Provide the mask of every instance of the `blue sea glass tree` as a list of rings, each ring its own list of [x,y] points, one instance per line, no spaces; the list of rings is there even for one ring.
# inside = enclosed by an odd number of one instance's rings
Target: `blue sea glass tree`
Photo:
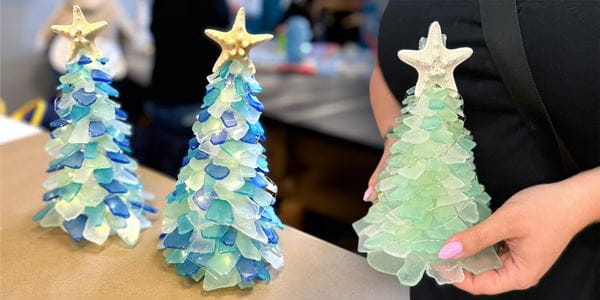
[[[207,91],[197,120],[192,127],[195,137],[190,140],[188,153],[184,158],[175,189],[167,198],[167,205],[164,211],[163,234],[159,245],[168,263],[175,265],[177,274],[199,281],[204,277],[203,288],[209,290],[234,286],[245,288],[251,287],[258,281],[268,282],[270,278],[269,265],[278,270],[283,264],[283,259],[278,243],[279,238],[276,229],[284,229],[272,206],[277,188],[267,177],[268,167],[264,148],[259,142],[264,139],[264,130],[259,121],[263,106],[256,96],[262,89],[254,78],[255,68],[247,55],[250,48],[273,37],[267,34],[248,34],[245,29],[244,11],[242,7],[238,12],[232,29],[228,32],[206,30],[207,36],[215,41],[223,48],[208,80]]]
[[[115,233],[128,245],[133,246],[138,242],[140,230],[150,226],[150,222],[145,216],[146,212],[155,213],[156,209],[143,202],[150,196],[143,191],[135,170],[138,164],[124,153],[130,151],[128,137],[132,128],[125,122],[127,115],[120,109],[120,105],[110,98],[118,96],[118,91],[111,87],[110,69],[107,65],[108,59],[103,57],[93,42],[94,37],[107,26],[106,22],[87,23],[79,7],[75,6],[73,10],[73,23],[69,25],[55,25],[51,28],[56,32],[70,38],[72,42],[67,61],[67,73],[59,78],[61,83],[58,89],[63,93],[55,102],[55,110],[60,118],[52,122],[51,140],[46,145],[46,151],[54,158],[49,165],[48,172],[55,174],[44,183],[44,187],[49,190],[42,196],[47,205],[33,217],[33,221],[39,221],[42,227],[61,227],[77,242],[85,240],[101,245],[106,241],[109,235]]]

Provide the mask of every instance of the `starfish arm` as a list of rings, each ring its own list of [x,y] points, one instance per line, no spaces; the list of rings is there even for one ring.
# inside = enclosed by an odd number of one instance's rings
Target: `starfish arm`
[[[71,30],[72,26],[70,25],[52,25],[51,28],[55,33],[63,35],[69,38],[73,37],[72,36],[72,34]]]
[[[212,29],[206,29],[204,32],[206,36],[210,38],[210,39],[223,46],[227,41],[226,34],[228,33]]]
[[[264,42],[272,39],[273,37],[273,35],[269,34],[250,34],[248,40],[249,40],[249,44],[250,46],[254,46]]]
[[[421,57],[422,55],[420,50],[399,50],[397,54],[400,60],[408,64],[414,68],[415,68],[416,70],[417,66],[424,64]]]
[[[448,64],[454,67],[455,67],[466,60],[473,54],[473,50],[472,49],[467,47],[462,47],[464,48],[451,49],[446,52],[447,56]]]
[[[90,40],[92,40],[103,30],[108,26],[108,23],[105,21],[101,21],[95,23],[89,24],[90,28],[91,28],[88,34],[87,33],[87,38]]]

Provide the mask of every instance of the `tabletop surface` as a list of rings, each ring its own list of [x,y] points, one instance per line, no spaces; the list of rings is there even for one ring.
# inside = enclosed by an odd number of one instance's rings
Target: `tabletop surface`
[[[50,159],[43,149],[48,138],[47,134],[39,134],[0,146],[0,299],[104,299],[111,297],[118,299],[184,299],[188,298],[225,299],[408,299],[406,288],[400,286],[396,278],[371,269],[363,257],[289,227],[282,232],[280,242],[285,259],[285,266],[269,284],[258,284],[251,290],[232,288],[210,292],[202,291],[201,284],[176,275],[174,269],[166,264],[161,253],[155,249],[160,231],[160,216],[155,216],[153,226],[142,233],[138,245],[129,249],[113,235],[103,247],[88,243],[77,244],[59,228],[48,229],[40,227],[30,219],[43,205],[41,198],[44,191],[42,184],[48,176],[45,171]],[[142,167],[138,170],[145,188],[156,195],[155,204],[160,210],[164,205],[164,197],[173,189],[174,181],[158,173]]]

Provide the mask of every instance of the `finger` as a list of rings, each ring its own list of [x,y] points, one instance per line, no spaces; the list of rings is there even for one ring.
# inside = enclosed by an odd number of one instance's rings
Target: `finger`
[[[499,210],[484,221],[474,226],[456,234],[449,238],[445,245],[441,249],[437,256],[442,259],[462,258],[471,256],[492,245],[505,239],[511,238],[513,234],[511,231],[515,223],[507,216],[509,215]]]
[[[493,295],[515,290],[521,290],[526,289],[534,285],[537,281],[533,279],[534,277],[525,272],[519,271],[519,268],[509,253],[504,253],[501,257],[503,264],[502,268],[481,273],[482,274],[476,275],[465,271],[465,280],[459,283],[453,284],[458,288],[475,295]]]

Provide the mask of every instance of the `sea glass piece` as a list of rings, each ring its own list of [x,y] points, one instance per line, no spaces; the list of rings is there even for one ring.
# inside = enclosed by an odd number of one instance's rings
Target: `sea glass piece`
[[[73,240],[77,242],[81,242],[84,239],[83,232],[87,219],[88,218],[84,215],[80,215],[76,218],[71,220],[68,220],[64,221],[63,226],[65,229],[69,234]]]
[[[94,121],[90,121],[89,126],[88,132],[91,137],[97,137],[102,135],[106,133],[106,128],[102,122],[101,121],[93,120]]]
[[[95,101],[96,103],[97,95],[95,92],[87,92],[83,87],[72,94],[72,96],[77,102],[79,104],[86,107],[92,105]],[[72,118],[75,119],[73,116],[73,110],[72,113]],[[74,109],[77,107],[76,105]],[[87,111],[89,112],[89,108]]]
[[[121,153],[117,152],[107,151],[106,154],[107,157],[111,160],[118,163],[126,164],[130,162],[130,159],[125,155]]]
[[[116,180],[112,180],[109,184],[100,183],[100,187],[101,186],[110,193],[116,194],[119,193],[125,193],[128,191],[126,187],[118,181]]]
[[[206,219],[220,225],[231,225],[233,222],[233,214],[231,205],[226,201],[220,200],[216,200],[211,204],[206,213]]]
[[[128,210],[126,205],[123,202],[118,196],[112,196],[107,198],[106,199],[105,197],[104,202],[107,206],[112,214],[123,218],[129,218],[130,216],[129,210]]]
[[[212,163],[210,163],[206,166],[205,171],[208,175],[217,180],[219,180],[223,179],[229,175],[230,171],[227,167],[216,165]]]

